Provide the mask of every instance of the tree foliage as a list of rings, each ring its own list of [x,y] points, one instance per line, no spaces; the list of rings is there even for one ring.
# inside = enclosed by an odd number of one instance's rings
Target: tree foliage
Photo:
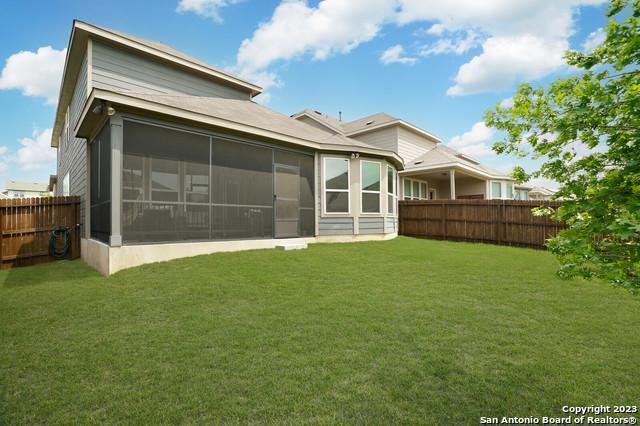
[[[605,41],[591,52],[568,51],[565,55],[567,63],[579,71],[570,77],[555,81],[546,88],[524,84],[519,86],[511,107],[498,105],[484,114],[487,124],[505,132],[505,139],[493,145],[496,152],[543,159],[540,168],[529,174],[519,167],[514,170],[514,177],[521,183],[537,176],[553,179],[561,185],[555,197],[563,200],[562,207],[548,213],[567,223],[570,227],[548,242],[549,249],[556,254],[561,264],[559,274],[566,277],[575,276],[603,278],[635,292],[640,291],[640,69],[640,0],[614,0],[609,6]]]

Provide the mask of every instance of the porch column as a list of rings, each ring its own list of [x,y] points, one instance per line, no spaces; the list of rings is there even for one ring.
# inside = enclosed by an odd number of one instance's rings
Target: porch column
[[[450,199],[455,201],[456,197],[455,178],[455,171],[456,170],[452,169],[449,171],[450,181]]]
[[[122,118],[118,113],[110,118],[111,150],[111,194],[110,198],[111,202],[111,227],[110,246],[122,246],[121,223],[121,215],[122,193],[121,189],[122,169],[123,130],[123,125]]]

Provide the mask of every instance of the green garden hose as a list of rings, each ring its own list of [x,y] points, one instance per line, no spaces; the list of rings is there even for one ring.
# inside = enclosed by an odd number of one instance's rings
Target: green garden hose
[[[70,253],[71,249],[71,232],[70,228],[66,227],[58,227],[52,231],[51,237],[50,237],[48,249],[50,255],[54,257],[59,259],[67,257]],[[59,240],[63,241],[62,242],[62,248],[59,250],[57,249]]]

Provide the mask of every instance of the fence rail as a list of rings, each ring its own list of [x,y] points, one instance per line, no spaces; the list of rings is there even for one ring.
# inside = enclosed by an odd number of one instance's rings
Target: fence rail
[[[559,207],[561,202],[550,201],[480,200],[464,200],[400,201],[399,206],[399,233],[403,235],[437,239],[483,242],[538,248],[543,248],[547,239],[557,234],[565,225],[545,216],[533,216],[531,209],[538,206]]]
[[[70,228],[72,241],[70,258],[80,258],[80,230],[78,225],[80,221],[80,199],[76,196],[69,197],[54,197],[32,198],[4,199],[0,200],[0,269],[6,269],[18,266],[22,266],[51,261],[55,259],[49,255],[48,248],[50,237],[53,230],[61,226]]]

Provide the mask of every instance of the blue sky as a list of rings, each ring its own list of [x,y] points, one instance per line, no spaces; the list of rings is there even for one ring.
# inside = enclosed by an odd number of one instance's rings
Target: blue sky
[[[488,148],[501,136],[483,126],[482,111],[510,97],[519,82],[528,81],[543,85],[571,72],[560,58],[565,48],[589,49],[589,42],[599,40],[598,30],[606,24],[604,16],[605,4],[600,0],[453,0],[446,2],[431,0],[305,1],[231,0],[158,0],[153,2],[112,0],[107,7],[100,2],[76,1],[18,1],[5,3],[0,28],[2,72],[0,79],[0,185],[9,180],[48,181],[48,175],[55,172],[55,155],[45,142],[53,122],[57,89],[73,18],[163,42],[210,63],[225,68],[267,87],[261,102],[282,113],[291,114],[307,107],[337,116],[341,110],[346,121],[384,110],[442,137],[443,141],[495,168],[507,170],[517,163],[531,169],[533,161],[495,156]]]

